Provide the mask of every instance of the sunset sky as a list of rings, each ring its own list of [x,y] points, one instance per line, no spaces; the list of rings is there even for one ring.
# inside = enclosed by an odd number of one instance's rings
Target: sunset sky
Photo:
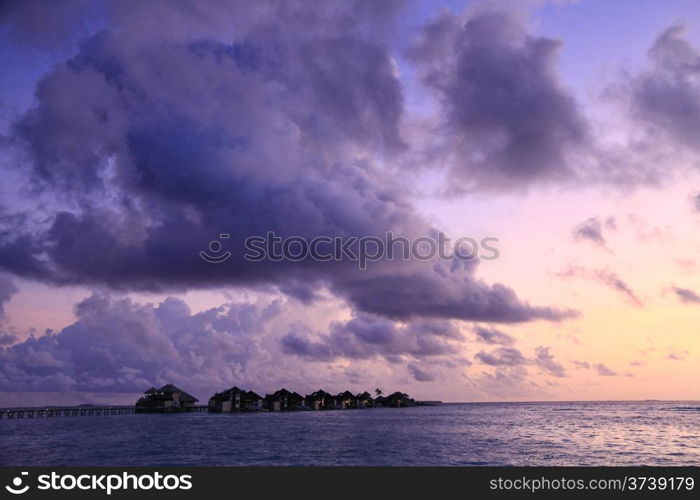
[[[384,389],[405,391],[415,398],[465,401],[700,399],[700,19],[700,3],[693,0],[605,0],[505,2],[431,1],[28,1],[3,2],[0,12],[0,406],[92,402],[130,402],[148,386],[174,383],[205,401],[213,392],[235,385],[265,393],[284,387],[298,392]],[[246,262],[243,240],[269,231],[284,236],[429,235],[441,230],[451,237],[498,238],[499,259],[476,262],[371,262],[365,271],[348,262]],[[204,262],[198,254],[223,232],[233,257],[219,264]]]

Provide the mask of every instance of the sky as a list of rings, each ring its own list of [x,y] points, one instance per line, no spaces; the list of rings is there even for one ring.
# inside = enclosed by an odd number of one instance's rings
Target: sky
[[[26,1],[3,2],[0,12],[0,406],[71,403],[128,403],[147,388],[172,382],[203,400],[233,384],[265,394],[283,387],[305,393],[322,388],[327,391],[401,390],[416,398],[447,401],[700,400],[700,264],[696,255],[700,244],[700,4],[693,1],[327,1]],[[355,237],[392,234],[415,238],[442,232],[450,237],[497,238],[497,259],[373,261],[364,269],[349,261],[245,261],[245,239],[271,232],[284,237]],[[224,232],[223,247],[232,257],[216,265],[199,256]]]

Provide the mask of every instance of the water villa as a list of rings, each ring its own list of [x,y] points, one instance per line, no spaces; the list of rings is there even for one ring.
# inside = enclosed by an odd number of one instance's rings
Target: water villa
[[[380,407],[434,406],[442,403],[438,401],[415,401],[403,392],[396,392],[384,397],[378,389],[376,399],[366,392],[355,395],[349,390],[336,395],[319,390],[305,396],[283,388],[271,394],[267,394],[264,398],[252,391],[246,391],[236,387],[214,394],[209,400],[207,405],[197,405],[198,399],[172,384],[167,384],[158,389],[152,387],[145,391],[133,406],[98,406],[90,404],[75,406],[60,406],[29,408],[16,408],[0,409],[0,419],[13,419],[71,416],[122,415],[136,413],[226,412],[265,411],[277,412],[303,410],[359,409]]]
[[[135,410],[138,413],[151,412],[179,412],[190,411],[195,408],[195,404],[199,400],[184,391],[171,384],[167,384],[159,389],[152,387],[145,391],[142,397],[135,403]]]
[[[404,393],[397,392],[385,397],[380,394],[374,399],[367,391],[356,395],[349,391],[333,395],[321,389],[305,396],[299,394],[283,388],[262,398],[253,392],[234,387],[226,391],[216,394],[210,398],[207,409],[211,412],[266,411],[279,412],[284,411],[307,410],[360,409],[378,407],[400,407],[417,406],[417,402]]]
[[[208,406],[209,411],[216,412],[247,411],[259,411],[263,409],[263,398],[259,395],[252,391],[245,391],[234,386],[230,389],[216,394],[209,399]]]

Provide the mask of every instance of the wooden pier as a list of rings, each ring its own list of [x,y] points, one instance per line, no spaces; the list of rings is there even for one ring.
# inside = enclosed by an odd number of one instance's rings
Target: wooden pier
[[[124,406],[72,406],[60,407],[38,408],[24,408],[0,409],[0,420],[5,419],[44,418],[65,417],[90,416],[123,415],[135,413],[135,407],[130,405]],[[187,412],[207,412],[207,406],[196,406],[189,409]]]

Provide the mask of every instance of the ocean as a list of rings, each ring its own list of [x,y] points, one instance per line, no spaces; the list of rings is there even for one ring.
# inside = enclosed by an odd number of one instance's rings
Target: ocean
[[[573,403],[473,403],[396,409],[392,408],[311,412],[216,414],[142,414],[6,420],[0,421],[1,466],[208,466],[212,465],[315,466],[429,466],[498,465],[531,466],[700,465],[700,402],[577,402]]]

